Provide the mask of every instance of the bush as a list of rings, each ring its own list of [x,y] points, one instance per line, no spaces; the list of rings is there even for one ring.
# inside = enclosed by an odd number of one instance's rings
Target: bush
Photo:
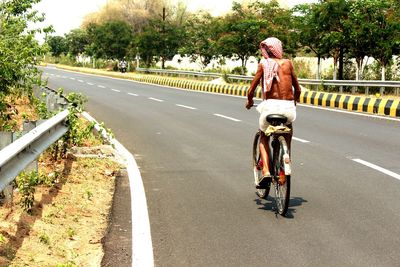
[[[296,60],[293,60],[294,69],[298,78],[303,78],[308,79],[312,78],[313,74],[310,67],[310,63],[309,63],[304,60],[298,59],[294,59]]]

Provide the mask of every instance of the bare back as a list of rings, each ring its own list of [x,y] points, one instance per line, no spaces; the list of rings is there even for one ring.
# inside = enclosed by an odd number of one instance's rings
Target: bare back
[[[297,79],[296,74],[295,76],[292,63],[289,59],[274,59],[279,65],[278,75],[279,77],[279,82],[275,79],[269,92],[263,92],[263,98],[266,99],[298,100],[297,98],[300,94],[299,92],[297,97],[296,91],[301,91]],[[295,89],[295,92],[293,92],[292,85]]]

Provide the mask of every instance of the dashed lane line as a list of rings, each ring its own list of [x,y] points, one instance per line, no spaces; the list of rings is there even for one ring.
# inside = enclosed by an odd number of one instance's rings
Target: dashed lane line
[[[87,82],[87,84],[93,86],[95,84]]]
[[[176,104],[176,106],[184,108],[193,110],[197,110],[197,108],[183,105],[179,104]]]
[[[159,102],[164,102],[164,100],[159,99],[151,97],[150,97],[147,99]]]
[[[127,94],[133,96],[138,96],[138,94],[130,93]]]
[[[385,174],[390,176],[396,179],[400,180],[400,174],[398,174],[396,173],[381,167],[372,163],[365,161],[361,159],[351,159],[354,161],[368,167]]]
[[[292,139],[298,141],[302,143],[310,143],[310,141],[302,139],[296,137],[292,137]]]
[[[106,87],[102,85],[98,85],[99,88],[106,88]]]
[[[115,89],[111,89],[112,91],[120,93],[122,91]]]
[[[242,121],[241,120],[234,118],[219,114],[217,114],[217,113],[212,115],[219,117],[233,121],[238,122]]]

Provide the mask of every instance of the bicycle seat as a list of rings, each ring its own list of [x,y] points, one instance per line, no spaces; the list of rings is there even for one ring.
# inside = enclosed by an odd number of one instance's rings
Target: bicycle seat
[[[286,116],[278,114],[271,114],[266,117],[267,123],[268,121],[271,125],[276,126],[281,124],[285,124],[287,122],[288,118]]]

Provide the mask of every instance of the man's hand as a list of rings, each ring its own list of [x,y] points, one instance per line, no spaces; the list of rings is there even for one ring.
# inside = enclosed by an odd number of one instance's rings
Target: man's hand
[[[245,107],[247,108],[245,109],[249,109],[253,106],[254,102],[253,100],[247,100],[246,103]]]

